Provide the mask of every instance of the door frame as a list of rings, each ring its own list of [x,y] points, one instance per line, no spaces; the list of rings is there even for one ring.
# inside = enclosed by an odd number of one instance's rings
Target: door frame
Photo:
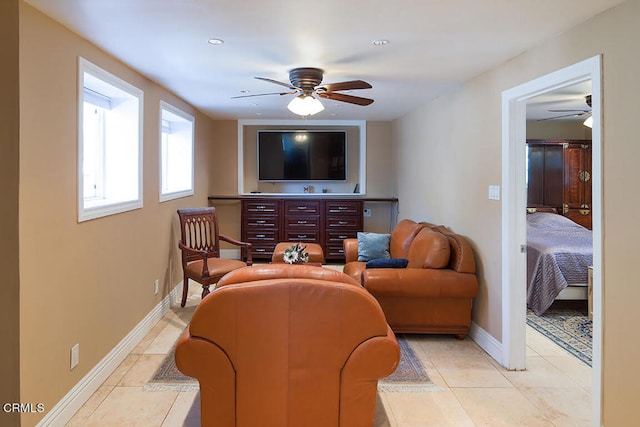
[[[602,346],[602,182],[602,103],[601,56],[598,55],[502,92],[502,184],[503,188],[502,213],[502,363],[508,370],[526,370],[526,201],[527,197],[525,172],[526,146],[526,104],[529,99],[560,88],[589,80],[592,84],[592,198],[593,240],[593,315],[592,382],[592,419],[596,425],[601,425]]]

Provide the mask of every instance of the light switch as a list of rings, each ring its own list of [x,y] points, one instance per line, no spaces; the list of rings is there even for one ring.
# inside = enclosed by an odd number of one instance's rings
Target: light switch
[[[488,198],[491,200],[500,200],[500,186],[493,185],[489,185],[488,192]]]

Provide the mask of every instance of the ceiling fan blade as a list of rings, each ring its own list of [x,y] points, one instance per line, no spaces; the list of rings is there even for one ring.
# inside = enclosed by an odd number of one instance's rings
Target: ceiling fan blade
[[[254,77],[257,79],[272,83],[280,85],[291,89],[297,90],[299,89],[295,87],[288,83],[286,83],[271,79],[262,77]]]
[[[539,119],[536,121],[544,121],[557,119],[567,117],[578,117],[582,116],[586,114],[590,114],[590,112],[581,112],[579,113],[569,114],[552,117],[543,119]]]
[[[283,92],[265,93],[257,94],[243,95],[231,97],[231,99],[246,98],[251,97],[255,97],[271,95],[286,95],[293,94],[297,93],[297,91],[293,91],[291,92]]]
[[[550,112],[584,112],[582,113],[590,112],[589,110],[571,109],[556,109],[552,110],[547,110]]]
[[[339,93],[331,92],[318,92],[317,94],[319,97],[349,103],[364,106],[368,105],[374,102],[374,100],[366,98],[358,97]]]
[[[370,84],[364,81],[360,80],[353,80],[355,81],[350,81],[334,83],[320,85],[315,89],[325,90],[329,92],[334,91],[350,90],[359,89],[369,89],[373,87]]]

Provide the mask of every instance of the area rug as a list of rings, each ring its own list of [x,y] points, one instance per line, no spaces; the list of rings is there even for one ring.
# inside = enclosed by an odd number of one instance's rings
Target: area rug
[[[529,309],[527,313],[527,324],[576,357],[588,366],[592,366],[592,337],[593,327],[592,322],[584,312],[579,310],[567,308],[557,308],[551,307],[542,316],[537,316]]]
[[[401,350],[401,359],[398,367],[392,375],[381,379],[378,383],[378,391],[391,392],[408,392],[441,391],[439,387],[431,382],[421,362],[414,352],[404,336],[400,335],[397,337]],[[165,358],[156,372],[143,388],[147,391],[164,391],[168,390],[179,391],[199,391],[199,385],[196,379],[184,375],[176,367],[174,355],[175,346]]]
[[[396,370],[390,376],[383,378],[378,381],[378,390],[385,392],[414,392],[437,391],[443,390],[431,382],[420,360],[415,354],[407,339],[404,335],[398,335],[397,340],[399,344],[401,352],[401,356],[399,364]]]

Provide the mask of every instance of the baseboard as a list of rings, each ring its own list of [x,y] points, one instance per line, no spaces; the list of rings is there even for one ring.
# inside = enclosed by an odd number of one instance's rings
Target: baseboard
[[[502,344],[482,328],[473,321],[470,327],[469,336],[486,352],[494,359],[504,367]]]
[[[169,311],[172,301],[177,301],[178,289],[181,289],[182,283],[181,281],[163,300],[159,302],[143,320],[126,336],[90,371],[58,402],[36,426],[64,426],[91,396],[114,371],[162,317]]]

